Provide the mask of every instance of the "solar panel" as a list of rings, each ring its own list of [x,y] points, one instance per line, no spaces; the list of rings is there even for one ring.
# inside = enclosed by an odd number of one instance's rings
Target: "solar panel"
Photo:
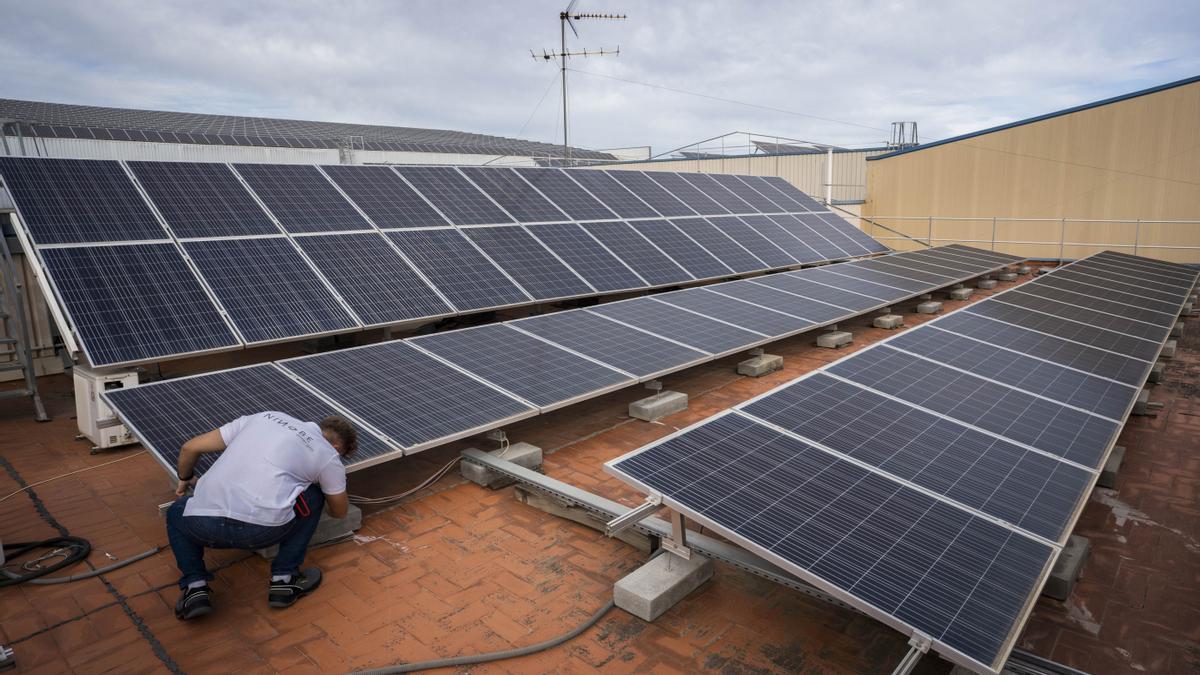
[[[455,225],[512,223],[512,219],[503,212],[485,195],[453,167],[426,167],[405,166],[393,168]]]
[[[736,273],[743,273],[768,269],[768,265],[749,252],[737,242],[703,218],[690,218],[671,221],[676,227]]]
[[[882,253],[890,250],[884,245],[867,234],[859,227],[849,222],[844,218],[826,210],[826,212],[818,214],[829,226],[869,253]]]
[[[648,285],[618,258],[577,224],[571,223],[557,223],[526,226],[528,231],[555,253],[600,293],[642,288]]]
[[[174,474],[177,465],[179,450],[183,443],[197,435],[211,431],[242,416],[268,411],[279,411],[304,421],[318,422],[328,415],[350,416],[346,411],[325,402],[270,363],[241,368],[144,384],[131,388],[105,391],[103,396],[158,461]],[[356,425],[358,433],[358,450],[351,460],[357,462],[391,452],[391,448],[360,425]],[[195,472],[201,476],[220,455],[205,454],[198,461]]]
[[[742,214],[755,213],[760,211],[729,190],[722,184],[716,181],[709,174],[689,173],[674,174],[694,188],[732,214]],[[775,209],[767,209],[771,211]]]
[[[1095,256],[1095,260],[1106,261],[1111,260],[1132,270],[1144,270],[1149,273],[1166,276],[1183,281],[1195,280],[1195,270],[1185,265],[1153,259],[1142,256],[1135,256],[1115,251],[1105,251]]]
[[[819,260],[838,260],[850,257],[846,252],[793,215],[767,216],[788,234],[816,252]]]
[[[733,271],[708,251],[686,235],[669,221],[663,220],[634,221],[629,224],[668,255],[697,279],[703,279],[733,275]]]
[[[281,238],[258,238],[238,240],[206,240],[185,242],[183,246],[247,343],[264,342],[351,329],[358,326],[288,240]]]
[[[322,168],[330,178],[378,227],[385,229],[443,226],[450,224],[393,171],[387,167],[336,165]]]
[[[647,297],[601,305],[586,310],[712,354],[721,354],[747,348],[766,339],[766,335],[683,310]]]
[[[1101,269],[1140,281],[1144,280],[1151,281],[1158,285],[1166,284],[1173,288],[1186,290],[1186,286],[1192,282],[1187,276],[1177,274],[1173,271],[1132,267],[1120,259],[1103,257],[1102,254],[1075,263],[1075,265]]]
[[[752,551],[906,631],[914,628],[968,660],[996,671],[1006,655],[1007,634],[995,628],[1019,622],[1044,577],[1054,552],[1049,546],[911,488],[889,481],[855,464],[734,414],[726,414],[660,443],[613,460],[604,467],[619,478],[663,497],[664,502]]]
[[[1038,278],[1038,285],[1065,290],[1080,294],[1093,296],[1098,293],[1099,287],[1104,289],[1103,298],[1113,303],[1119,303],[1153,310],[1170,315],[1178,316],[1180,308],[1180,303],[1177,298],[1174,302],[1159,300],[1132,294],[1118,289],[1127,288],[1124,284],[1115,284],[1105,283],[1101,286],[1081,283],[1066,277],[1060,277],[1058,271]]]
[[[235,347],[240,344],[229,328],[174,244],[141,244],[136,245],[51,248],[40,251],[48,274],[61,298],[90,363],[95,366],[144,361],[168,355],[192,353]]]
[[[308,382],[327,396],[350,410],[409,451],[472,434],[487,428],[537,414],[536,410],[423,353],[405,342],[396,341],[281,361],[280,365]]]
[[[533,333],[552,342],[644,379],[706,360],[707,354],[607,319],[599,315],[577,310],[533,317],[512,322],[512,327]]]
[[[946,255],[951,255],[973,259],[985,262],[990,262],[1001,265],[1018,263],[1023,261],[1024,259],[1017,256],[971,247],[959,244],[952,244],[939,247],[936,249]]]
[[[883,257],[882,260],[902,259],[906,261],[921,262],[942,273],[951,273],[955,276],[963,276],[979,274],[981,269],[989,269],[992,265],[968,260],[950,255],[946,255],[944,251],[921,250],[906,252]]]
[[[797,188],[791,183],[781,177],[775,176],[765,176],[760,179],[772,187],[778,192],[794,202],[801,205],[805,210],[815,212],[828,210],[813,198]]]
[[[595,394],[634,383],[634,378],[520,332],[504,324],[493,324],[479,327],[412,338],[410,343],[428,351],[534,404],[543,410],[567,404],[580,397]]]
[[[710,291],[806,318],[816,323],[824,323],[845,318],[847,314],[847,309],[786,292],[769,286],[752,283],[744,283],[740,281],[728,282],[704,287]]]
[[[724,218],[709,218],[708,222],[748,251],[769,268],[777,268],[795,265],[799,262],[780,247],[748,225],[741,218],[733,217]]]
[[[853,312],[861,312],[877,306],[887,299],[861,293],[845,288],[853,280],[816,274],[819,270],[804,270],[802,275],[778,274],[755,278],[747,281],[753,284],[765,286],[816,301],[826,303]]]
[[[659,214],[621,184],[604,171],[577,169],[564,169],[564,174],[586,190],[622,218],[645,218],[658,217]]]
[[[276,234],[280,231],[226,164],[195,162],[165,162],[131,161],[128,165],[160,213],[177,236],[181,238],[235,236]]]
[[[461,231],[471,239],[521,286],[536,299],[563,298],[591,294],[596,292],[520,226],[504,226],[502,227],[466,228]]]
[[[652,286],[659,286],[694,280],[692,276],[680,265],[632,228],[629,224],[622,222],[585,223],[581,228],[590,233],[643,278]]]
[[[968,275],[957,273],[947,269],[933,266],[911,257],[900,255],[893,255],[873,259],[869,261],[869,268],[910,279],[916,279],[928,285],[945,284]]]
[[[858,256],[872,252],[845,234],[842,230],[844,228],[835,227],[830,221],[815,213],[805,213],[792,216],[798,219],[823,238],[828,240],[848,256]]]
[[[561,169],[547,168],[520,167],[514,169],[519,175],[534,186],[572,219],[578,221],[615,219],[617,215],[573,181]],[[649,217],[655,215],[648,212]]]
[[[39,245],[47,244],[168,239],[169,235],[161,226],[119,163],[112,161],[0,157],[0,175],[35,243]]]
[[[684,216],[695,216],[695,212],[665,189],[642,173],[635,171],[607,171],[606,173],[642,200],[656,211],[655,215],[660,215],[665,217]]]
[[[811,201],[806,199],[804,204],[794,199],[760,176],[738,176],[741,180],[753,189],[759,192],[781,207],[783,211],[792,212],[807,212],[811,210],[820,210],[819,204],[816,209],[811,209],[805,204]]]
[[[388,243],[382,233],[364,233],[297,237],[295,241],[352,309],[366,325],[391,324],[420,318],[444,316],[455,313]]]
[[[389,237],[405,255],[459,311],[476,310],[524,303],[533,300],[472,245],[460,231],[451,229],[409,230],[387,233]]]
[[[1159,344],[1062,318],[999,302],[975,303],[961,311],[994,319],[1120,354],[1150,362],[1156,359],[1161,348]]]
[[[360,230],[372,229],[370,225],[315,166],[284,164],[236,164],[236,170],[286,230],[293,233]]]
[[[737,176],[728,174],[708,174],[707,177],[738,197],[744,202],[750,205],[749,213],[776,213],[786,211],[773,201],[748,185]]]
[[[1120,427],[1121,423],[1011,388],[881,345],[859,353],[855,358],[828,367],[825,371],[866,387],[1039,450],[1090,467],[1096,465]]]
[[[460,170],[473,182],[499,204],[519,222],[523,223],[564,221],[570,219],[511,169],[501,168],[461,167]]]
[[[701,215],[728,215],[730,211],[686,180],[679,174],[673,172],[659,171],[648,171],[643,174],[651,179],[689,207],[694,212]]]
[[[946,280],[929,277],[923,280],[902,276],[901,271],[894,268],[881,266],[871,259],[870,261],[857,261],[820,270],[819,276],[831,275],[831,279],[840,277],[865,281],[874,284],[876,290],[870,291],[873,295],[886,289],[897,289],[911,293],[917,293],[946,284]],[[889,299],[897,296],[884,292],[879,297]],[[852,290],[857,290],[853,287],[846,286]]]
[[[1096,286],[1110,287],[1119,291],[1141,297],[1168,302],[1175,300],[1180,292],[1187,292],[1187,284],[1163,284],[1144,278],[1140,279],[1115,275],[1102,269],[1073,264],[1056,270],[1053,277],[1059,279],[1073,280],[1085,284]]]
[[[816,322],[797,314],[786,313],[763,306],[758,306],[727,296],[712,292],[705,288],[693,288],[654,296],[655,300],[717,319],[748,328],[757,332],[776,337],[787,335],[812,327]]]
[[[819,253],[769,217],[760,215],[752,215],[739,218],[748,226],[785,251],[800,263],[810,263],[827,260],[825,256]]]
[[[1122,310],[1122,306],[1109,303],[1103,312],[1079,306],[1066,300],[1052,299],[1041,295],[1042,288],[1031,285],[1029,291],[1017,288],[997,298],[998,302],[1037,311],[1088,324],[1120,333],[1159,342],[1165,339],[1171,329],[1169,325],[1147,323],[1118,315]],[[1172,325],[1175,317],[1169,317],[1172,321]]]
[[[1010,523],[1054,542],[1065,536],[1070,515],[1091,484],[1091,472],[972,429],[819,372],[740,408],[746,414],[770,423],[872,467],[890,477],[906,481],[956,503]]]

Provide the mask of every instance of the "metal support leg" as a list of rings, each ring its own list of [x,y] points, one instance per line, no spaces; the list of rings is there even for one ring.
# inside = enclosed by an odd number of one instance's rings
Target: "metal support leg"
[[[908,675],[913,669],[924,654],[929,650],[932,641],[931,638],[915,631],[909,641],[910,649],[906,655],[897,666],[893,672],[893,675]]]
[[[2,396],[27,396],[33,399],[36,420],[44,422],[49,420],[38,391],[30,343],[31,338],[22,295],[22,286],[18,280],[14,260],[5,237],[0,232],[0,266],[3,278],[0,282],[0,324],[5,334],[0,343],[12,345],[11,356],[13,360],[10,364],[2,364],[8,369],[22,369],[26,388],[4,392]],[[15,318],[15,331],[13,325],[12,318]]]
[[[661,541],[662,548],[685,559],[691,559],[691,549],[687,546],[686,537],[686,525],[684,516],[677,511],[671,511],[671,518],[672,534],[670,538],[663,538]]]

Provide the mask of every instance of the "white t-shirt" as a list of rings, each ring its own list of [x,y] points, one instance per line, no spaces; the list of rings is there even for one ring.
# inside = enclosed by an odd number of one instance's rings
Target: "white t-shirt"
[[[266,526],[282,525],[294,519],[293,506],[298,495],[311,484],[318,483],[324,495],[338,494],[346,491],[346,473],[337,451],[325,439],[317,424],[302,421],[281,412],[269,411],[239,418],[221,427],[220,432],[226,448],[196,485],[193,496],[185,506],[184,515],[225,517]]]

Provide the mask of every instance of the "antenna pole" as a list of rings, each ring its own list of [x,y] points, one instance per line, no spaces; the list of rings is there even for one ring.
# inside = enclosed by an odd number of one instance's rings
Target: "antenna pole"
[[[570,162],[570,147],[568,141],[568,110],[567,87],[567,51],[565,45],[565,28],[567,20],[569,16],[567,12],[562,12],[560,15],[560,24],[561,54],[560,58],[562,85],[563,123],[563,140],[564,164],[569,166]]]

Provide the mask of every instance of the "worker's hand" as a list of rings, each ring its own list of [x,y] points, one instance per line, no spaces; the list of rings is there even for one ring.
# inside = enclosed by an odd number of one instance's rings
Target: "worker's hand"
[[[179,480],[175,493],[179,498],[186,494],[188,488],[195,485],[196,481],[195,476],[191,480],[185,481]]]

